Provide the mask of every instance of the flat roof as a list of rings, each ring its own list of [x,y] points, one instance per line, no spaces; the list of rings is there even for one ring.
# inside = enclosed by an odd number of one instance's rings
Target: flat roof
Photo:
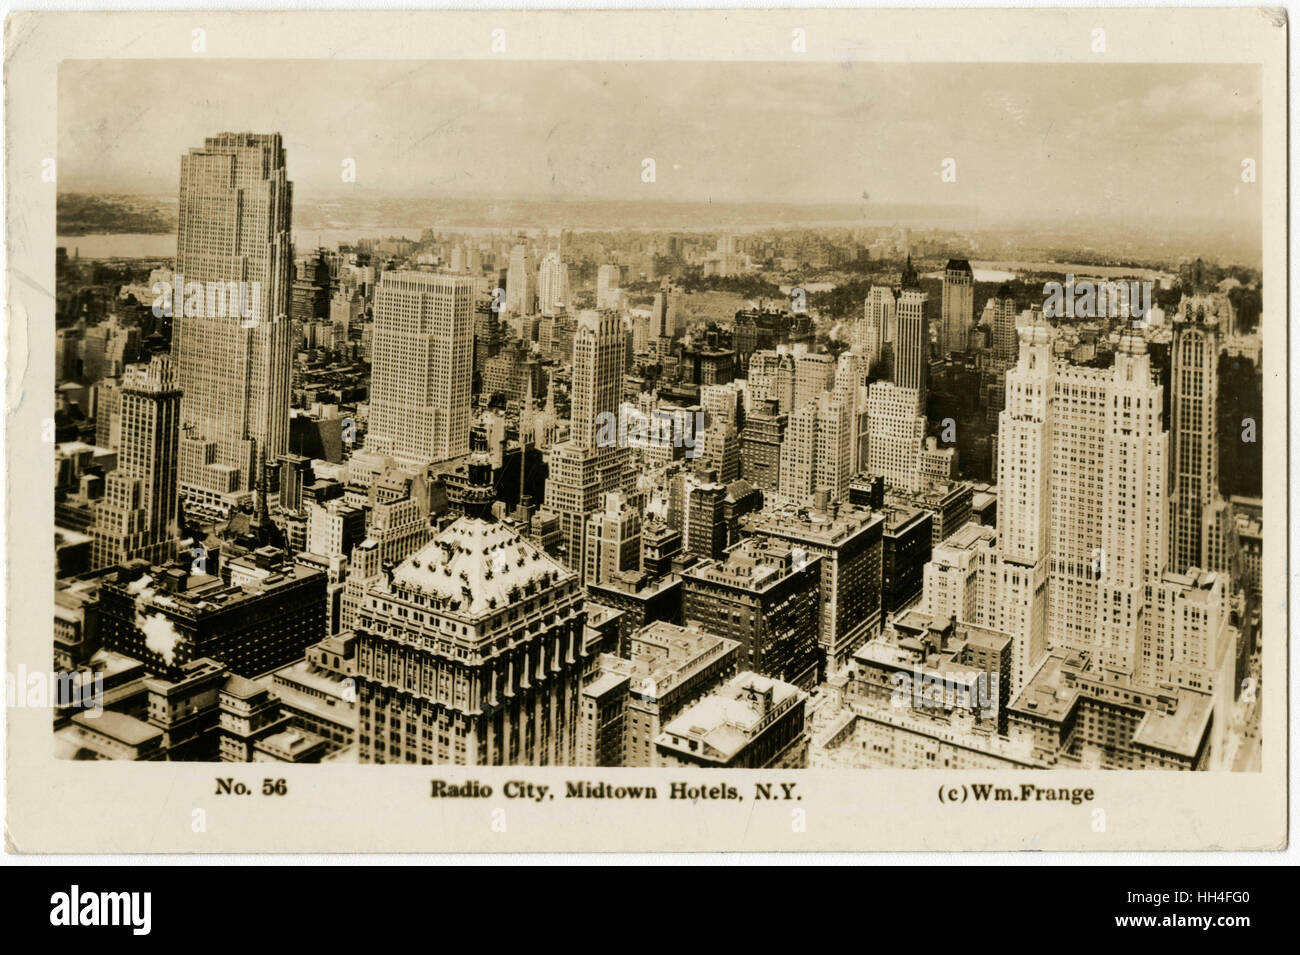
[[[162,736],[162,731],[148,723],[125,714],[103,709],[96,717],[82,711],[71,716],[71,722],[93,731],[121,741],[129,745],[139,745]]]

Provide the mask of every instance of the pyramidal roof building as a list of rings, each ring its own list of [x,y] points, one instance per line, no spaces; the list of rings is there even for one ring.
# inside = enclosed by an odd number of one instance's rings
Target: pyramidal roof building
[[[506,607],[535,592],[576,579],[576,575],[520,536],[509,526],[469,517],[458,520],[395,569],[388,591],[439,607],[447,615],[465,622],[487,621],[489,627]]]
[[[359,703],[358,745],[360,762],[475,765],[571,765],[577,763],[576,739],[583,667],[584,595],[576,575],[523,539],[512,527],[466,516],[456,521],[369,590],[357,615]]]

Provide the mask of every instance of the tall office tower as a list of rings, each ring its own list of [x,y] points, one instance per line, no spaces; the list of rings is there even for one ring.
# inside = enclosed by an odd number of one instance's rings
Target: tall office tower
[[[926,421],[920,407],[920,397],[914,389],[902,387],[885,381],[877,381],[869,385],[867,403],[867,453],[865,469],[872,474],[881,476],[890,487],[910,493],[918,490],[920,477],[919,457],[926,430]]]
[[[835,503],[828,512],[769,507],[742,520],[746,535],[783,541],[821,559],[819,645],[825,657],[826,673],[836,674],[850,662],[852,653],[881,632],[881,602],[884,517],[868,509]]]
[[[604,583],[621,573],[638,573],[641,568],[641,495],[611,492],[604,495],[604,507],[589,518],[586,536],[586,581],[597,584]]]
[[[117,450],[120,442],[120,418],[119,414],[121,381],[117,378],[102,379],[90,388],[93,399],[95,426],[95,446]]]
[[[792,411],[795,403],[795,366],[793,356],[788,353],[769,350],[754,351],[749,362],[748,379],[752,404],[756,404],[769,398],[777,400],[777,410],[784,415]]]
[[[704,559],[718,559],[725,554],[727,543],[726,501],[727,487],[716,480],[716,472],[703,471],[696,474],[687,473],[683,480],[684,508],[682,529],[683,539],[683,552]]]
[[[1052,333],[1040,312],[1033,320],[1019,328],[1020,350],[1018,364],[1006,374],[1006,406],[999,417],[998,492],[998,528],[1002,581],[991,618],[984,624],[1012,635],[1012,696],[1023,688],[1047,650],[1048,573],[1049,561],[1053,413]]]
[[[537,270],[531,252],[525,244],[517,244],[511,249],[506,286],[506,307],[515,316],[530,316],[534,314],[537,295],[535,280]]]
[[[632,342],[633,354],[642,354],[648,352],[651,346],[650,329],[651,324],[649,315],[636,314],[631,316]]]
[[[138,360],[140,348],[140,329],[132,326],[122,326],[117,315],[110,315],[108,319],[100,324],[87,329],[81,344],[82,365],[80,378],[88,384],[120,375],[126,364]]]
[[[328,315],[331,279],[326,250],[318,249],[312,254],[295,259],[290,313],[294,321],[309,324]]]
[[[994,299],[990,299],[992,310],[992,339],[994,358],[1002,362],[1013,363],[1017,360],[1018,342],[1016,331],[1018,313],[1015,300],[1008,285],[1003,285]]]
[[[1231,582],[1225,574],[1207,573],[1195,568],[1186,575],[1167,572],[1152,584],[1141,635],[1140,652],[1136,654],[1136,676],[1150,686],[1173,685],[1211,694],[1214,710],[1212,734],[1215,746],[1221,750],[1229,726],[1238,683],[1235,666],[1240,633],[1231,623]]]
[[[797,504],[806,504],[817,491],[825,490],[836,500],[846,497],[851,473],[852,426],[848,407],[829,393],[823,393],[790,414],[780,457],[780,495],[788,501]]]
[[[925,567],[932,557],[933,517],[931,511],[905,504],[886,504],[883,509],[884,522],[882,546],[882,579],[880,593],[882,608],[882,619],[886,621],[922,600],[924,595]]]
[[[362,507],[347,503],[340,499],[327,502],[310,502],[307,507],[308,521],[307,550],[311,553],[326,557],[337,555],[349,557],[354,546],[366,538],[366,512]]]
[[[904,288],[900,294],[896,308],[896,327],[893,345],[894,383],[900,387],[912,389],[919,393],[920,407],[924,409],[928,385],[929,331],[927,312],[928,294],[917,288]]]
[[[330,300],[330,320],[336,330],[336,335],[343,343],[347,343],[353,329],[359,327],[364,308],[364,296],[356,289],[341,288]]]
[[[827,354],[817,353],[803,353],[795,357],[795,380],[794,409],[799,408],[830,389],[834,384],[836,368],[835,358]]]
[[[616,414],[620,402],[623,382],[625,339],[619,317],[614,311],[585,310],[579,316],[574,336],[571,404],[572,408],[572,438],[586,449],[597,448],[597,436],[603,414]]]
[[[585,537],[588,517],[599,505],[600,495],[623,487],[627,470],[628,448],[601,440],[608,433],[607,422],[616,420],[621,396],[626,338],[617,312],[586,310],[579,314],[574,335],[571,401],[571,439],[552,446],[545,492],[545,506],[559,517],[562,542],[561,559],[585,578]]]
[[[428,541],[430,530],[429,522],[419,503],[407,495],[392,501],[377,501],[371,509],[366,532],[367,541],[378,545],[380,562],[399,563]]]
[[[700,405],[705,414],[710,425],[721,423],[740,430],[744,427],[745,384],[744,380],[737,380],[724,384],[700,385]]]
[[[718,421],[696,435],[697,449],[700,464],[716,473],[717,479],[723,485],[729,484],[739,479],[741,463],[741,437],[735,427]]]
[[[474,321],[474,280],[468,276],[398,271],[384,273],[377,286],[375,298],[369,428],[366,449],[392,456],[404,465],[417,466],[450,459],[469,453]]]
[[[606,264],[600,266],[597,276],[596,305],[598,309],[609,308],[618,308],[620,304],[621,280],[621,267],[616,264]]]
[[[833,390],[834,396],[844,404],[849,412],[851,433],[849,469],[851,474],[856,474],[864,467],[868,456],[869,423],[867,382],[869,375],[869,367],[866,359],[852,351],[841,353],[837,362]]]
[[[754,404],[746,418],[744,430],[741,435],[741,476],[766,494],[776,494],[779,488],[781,451],[788,422],[788,416],[779,412],[779,403],[774,399],[768,398]]]
[[[315,479],[311,459],[301,455],[290,453],[281,456],[279,485],[280,489],[280,507],[289,511],[297,511],[303,507],[303,487],[314,483]]]
[[[870,371],[876,370],[880,364],[883,356],[885,343],[893,340],[896,304],[893,290],[887,286],[873,285],[865,301],[863,318],[858,324],[853,349],[866,360]]]
[[[682,573],[682,615],[685,623],[696,622],[707,632],[738,641],[742,646],[740,666],[805,687],[815,686],[824,657],[819,648],[821,558],[798,551],[782,541],[750,538],[728,550],[724,559],[701,561]]]
[[[462,517],[370,589],[356,615],[358,698],[358,750],[361,763],[488,765],[571,765],[580,761],[576,745],[583,671],[586,667],[584,594],[575,577],[505,526]]]
[[[292,193],[280,134],[220,133],[181,157],[175,282],[185,286],[174,289],[172,350],[182,388],[180,490],[186,500],[228,506],[267,483],[267,472],[288,449],[291,336],[290,301],[293,265],[291,237]],[[185,292],[198,282],[205,294],[192,297]],[[231,298],[239,300],[241,307],[232,307]],[[205,306],[191,310],[190,301]]]
[[[1007,375],[1007,406],[1000,416],[998,526],[1004,586],[999,606],[1010,613],[1028,607],[1035,614],[991,623],[1012,635],[1031,650],[1037,646],[1037,616],[1036,596],[1042,572],[1046,585],[1046,642],[1051,648],[1086,652],[1101,666],[1134,673],[1151,595],[1168,561],[1164,526],[1167,513],[1167,441],[1162,415],[1163,391],[1154,379],[1145,344],[1137,335],[1122,338],[1112,368],[1100,369],[1052,361],[1052,330],[1036,310],[1020,327],[1021,353],[1017,366]]]
[[[665,284],[656,292],[651,309],[651,337],[659,339],[671,339],[679,336],[684,327],[684,310],[683,293],[679,288]]]
[[[1186,296],[1173,323],[1171,354],[1171,402],[1172,482],[1170,556],[1171,569],[1178,574],[1192,567],[1211,570],[1205,522],[1218,495],[1217,412],[1217,368],[1222,334],[1214,300],[1206,296]]]
[[[559,250],[553,250],[544,257],[538,270],[537,293],[540,313],[545,316],[555,316],[569,302],[569,275],[568,266],[564,263]]]
[[[959,622],[979,623],[988,618],[992,596],[995,592],[993,574],[987,571],[996,564],[997,535],[995,529],[970,522],[932,548],[931,559],[924,567],[923,578],[924,599],[920,606],[921,611],[940,621],[951,618]]]
[[[1096,636],[1101,665],[1133,672],[1137,666],[1147,589],[1166,570],[1168,555],[1166,529],[1168,436],[1163,419],[1163,389],[1155,380],[1145,341],[1137,334],[1124,335],[1116,351],[1107,405],[1098,423],[1104,434],[1101,540],[1095,570],[1099,572]],[[1061,491],[1054,490],[1054,498],[1088,493],[1089,488],[1081,482],[1070,487],[1070,475],[1065,474]]]
[[[169,355],[155,355],[148,365],[127,365],[118,393],[118,421],[117,467],[105,478],[103,499],[96,508],[92,548],[92,567],[98,569],[141,557],[151,563],[164,563],[177,538],[178,431],[182,395],[175,363]]]
[[[968,261],[964,259],[950,259],[945,269],[941,297],[940,355],[945,358],[967,349],[969,334],[974,322],[974,295],[973,274]]]

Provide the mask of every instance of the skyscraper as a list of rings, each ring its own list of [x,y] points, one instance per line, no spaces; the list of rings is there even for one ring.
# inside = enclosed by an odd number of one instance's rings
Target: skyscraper
[[[527,246],[521,243],[514,246],[510,254],[506,287],[506,304],[509,311],[517,316],[528,316],[534,314],[537,295],[535,283],[536,267],[531,253]]]
[[[1170,546],[1171,570],[1180,574],[1193,567],[1211,570],[1204,523],[1218,494],[1218,458],[1215,428],[1217,420],[1218,359],[1220,347],[1220,327],[1213,300],[1204,296],[1185,297],[1174,322],[1171,355],[1172,513]]]
[[[821,393],[790,414],[780,454],[780,495],[790,502],[805,505],[817,490],[826,490],[834,500],[846,497],[851,471],[853,431],[849,407],[830,393]]]
[[[604,507],[589,518],[586,534],[585,575],[587,581],[598,584],[607,581],[618,573],[638,573],[641,568],[641,532],[643,496],[611,492],[604,495]]]
[[[625,341],[621,321],[616,312],[587,310],[580,314],[574,336],[572,398],[572,437],[586,449],[597,448],[597,436],[602,414],[615,414],[621,398]]]
[[[819,649],[820,607],[821,558],[778,539],[752,537],[732,547],[722,559],[698,562],[683,572],[682,612],[685,623],[696,622],[706,631],[740,642],[745,665],[762,674],[808,687],[815,686],[826,659]]]
[[[209,138],[181,158],[178,222],[172,353],[177,363],[182,394],[181,490],[187,499],[227,506],[265,484],[267,472],[287,449],[291,360],[290,295],[293,267],[291,237],[292,186],[288,179],[281,134],[226,133]]]
[[[569,301],[569,279],[568,268],[557,249],[546,254],[539,267],[537,289],[540,313],[545,316],[555,316]]]
[[[881,624],[882,555],[885,520],[882,514],[836,501],[829,511],[771,507],[742,519],[747,535],[784,541],[808,555],[821,557],[819,646],[825,655],[825,672],[835,674],[849,662],[853,651],[880,634]]]
[[[1111,369],[1080,366],[1052,359],[1052,329],[1036,310],[1020,326],[1021,353],[1018,365],[1007,374],[1007,405],[1000,418],[998,528],[1004,585],[997,607],[1011,616],[987,622],[1015,637],[1016,687],[1022,686],[1039,646],[1039,614],[1044,615],[1046,643],[1052,648],[1087,652],[1103,666],[1134,673],[1151,596],[1168,560],[1165,542],[1167,436],[1163,423],[1161,386],[1155,381],[1144,341],[1134,334],[1122,337]],[[1040,610],[1038,593],[1045,586],[1045,599]]]
[[[617,308],[620,300],[621,272],[620,266],[616,264],[605,264],[600,266],[597,278],[596,301],[597,308]]]
[[[794,402],[792,410],[796,410],[830,389],[834,384],[836,369],[836,360],[830,354],[806,352],[795,356],[795,373]]]
[[[990,300],[992,311],[992,343],[995,360],[1013,364],[1017,358],[1018,344],[1016,331],[1017,315],[1016,303],[1008,285],[1003,285],[995,298]]]
[[[868,369],[874,371],[879,364],[883,355],[885,343],[893,340],[896,304],[893,290],[887,286],[872,285],[864,304],[864,317],[858,325],[854,348],[868,363]]]
[[[130,365],[125,369],[119,391],[117,418],[119,428],[118,465],[106,478],[104,497],[97,507],[93,536],[92,565],[97,569],[140,557],[156,564],[168,559],[177,537],[177,484],[178,430],[181,396],[175,364],[169,355],[156,355],[148,365]]]
[[[474,286],[473,277],[411,272],[385,272],[376,288],[370,411],[367,448],[416,466],[457,457],[469,453],[473,348]]]
[[[745,426],[741,436],[741,476],[767,494],[775,494],[779,489],[781,449],[783,445],[789,417],[779,412],[779,404],[775,398],[766,398],[755,402],[753,408],[746,418]]]
[[[973,325],[974,313],[974,297],[973,274],[968,261],[964,259],[950,259],[945,267],[941,299],[940,354],[945,359],[954,353],[966,350],[969,333]]]
[[[580,313],[574,335],[570,440],[552,446],[545,492],[545,506],[559,517],[563,548],[560,555],[565,564],[585,576],[585,539],[588,517],[599,505],[601,495],[622,487],[628,459],[627,447],[601,441],[603,426],[616,419],[621,395],[626,338],[619,315],[610,311],[587,310]]]
[[[927,312],[928,295],[919,288],[903,288],[897,303],[894,348],[894,383],[900,387],[912,389],[918,392],[921,407],[924,408],[928,379],[929,331]]]
[[[998,598],[989,602],[992,613],[984,623],[1012,635],[1012,692],[1018,694],[1047,650],[1047,623],[1050,511],[1052,503],[1050,477],[1052,459],[1053,397],[1051,328],[1038,312],[1035,321],[1021,327],[1019,364],[1007,373],[1006,408],[1000,413],[998,456],[998,528],[1002,577]]]
[[[1102,507],[1106,516],[1100,527],[1100,545],[1094,568],[1098,576],[1096,640],[1103,665],[1133,672],[1138,664],[1138,650],[1143,626],[1147,587],[1160,578],[1167,564],[1167,539],[1165,535],[1168,433],[1164,430],[1162,386],[1155,383],[1145,341],[1137,335],[1125,335],[1118,345],[1108,393],[1110,399],[1096,422],[1105,435],[1102,468]],[[1066,491],[1067,495],[1087,491],[1082,482]]]
[[[909,492],[917,490],[919,483],[919,456],[927,425],[919,404],[920,398],[915,389],[902,387],[879,380],[869,386],[867,401],[867,445],[866,470],[875,475],[882,476],[890,487]]]

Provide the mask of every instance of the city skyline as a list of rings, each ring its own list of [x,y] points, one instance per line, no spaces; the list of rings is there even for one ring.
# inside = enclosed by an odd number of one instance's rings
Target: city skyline
[[[1146,265],[1101,267],[1139,282],[1037,282],[1033,263],[1021,274],[972,268],[977,234],[904,223],[881,228],[658,233],[460,234],[450,229],[294,251],[295,205],[322,160],[291,117],[263,126],[249,105],[181,150],[176,260],[58,257],[58,607],[54,649],[81,672],[137,674],[139,685],[117,696],[106,725],[64,707],[54,728],[67,758],[497,765],[1248,770],[1258,758],[1261,496],[1252,478],[1224,480],[1218,457],[1253,457],[1253,429],[1234,448],[1233,388],[1245,388],[1244,413],[1258,415],[1262,273],[1168,251]],[[982,88],[977,111],[953,97],[922,107],[923,82],[892,98],[887,67],[870,103],[852,105],[860,78],[766,64],[754,76],[813,84],[760,94],[776,118],[796,96],[824,123],[845,110],[902,117],[898,161],[912,164],[942,136],[967,145],[919,186],[888,165],[877,170],[900,196],[923,203],[962,181],[966,196],[1007,203],[980,165],[1035,134],[1041,111]],[[555,184],[611,182],[614,130],[710,79],[731,117],[708,135],[739,149],[766,124],[717,64],[693,65],[649,91],[658,66],[514,65],[503,72],[624,98],[634,116],[593,123],[584,161],[562,176],[563,119],[536,145],[537,118],[502,128],[501,159],[476,158],[478,113],[444,122],[446,164],[475,162],[508,188],[547,168]],[[1221,76],[1126,85],[1127,98],[1061,133],[1084,163],[1141,113],[1177,115],[1185,99],[1226,97]],[[729,172],[753,194],[778,166],[798,189],[845,158],[829,149],[803,164],[790,155],[807,144],[793,136]],[[1139,187],[1170,203],[1199,179],[1157,190],[1141,149],[1097,166],[1112,201]],[[387,145],[386,169],[422,163],[422,120]],[[986,67],[906,68],[968,83]],[[1201,112],[1250,128],[1249,110],[1220,104]],[[1058,207],[1097,187],[1085,177],[1053,197]],[[158,382],[143,402],[132,391],[148,360]],[[1057,102],[1090,103],[1076,72]],[[343,175],[370,165],[339,143]],[[159,283],[176,289],[171,311],[151,301]],[[1104,232],[1096,242],[1125,251],[1137,240]],[[365,134],[383,141],[389,126],[381,108]],[[388,84],[418,103],[409,71]],[[1098,246],[1065,240],[1066,255],[1093,256]],[[656,435],[633,439],[626,425],[650,420]],[[141,511],[145,484],[168,493]],[[1193,139],[1204,115],[1175,127]],[[1043,178],[1019,191],[1042,202]]]
[[[60,184],[66,190],[166,194],[175,169],[171,148],[217,130],[282,130],[300,193],[318,200],[399,195],[609,201],[836,203],[860,209],[901,203],[976,208],[984,221],[1119,221],[1132,228],[1216,221],[1257,230],[1261,212],[1256,194],[1241,191],[1241,161],[1259,154],[1262,131],[1260,86],[1257,68],[1208,65],[574,63],[241,61],[237,64],[147,61],[65,61],[60,71]],[[255,89],[271,81],[291,95],[259,99]],[[309,108],[313,89],[350,90]],[[655,183],[640,179],[644,158],[656,159]],[[342,160],[355,160],[356,182],[342,181]],[[956,181],[943,181],[941,162],[955,159]],[[161,145],[148,151],[135,148],[141,138]],[[411,102],[427,107],[412,117]]]

